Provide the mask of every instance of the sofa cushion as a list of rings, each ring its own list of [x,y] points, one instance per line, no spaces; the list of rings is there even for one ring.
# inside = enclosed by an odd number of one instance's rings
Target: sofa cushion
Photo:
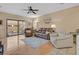
[[[50,36],[55,37],[59,36],[58,35],[58,33],[51,33]]]

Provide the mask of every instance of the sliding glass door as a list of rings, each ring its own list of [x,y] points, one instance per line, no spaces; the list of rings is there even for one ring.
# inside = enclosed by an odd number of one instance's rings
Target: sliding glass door
[[[6,29],[7,39],[7,50],[13,50],[18,48],[20,43],[19,44],[20,40],[21,38],[22,40],[24,33],[25,26],[24,28],[25,25],[25,22],[23,20],[19,20],[7,19],[6,25]]]

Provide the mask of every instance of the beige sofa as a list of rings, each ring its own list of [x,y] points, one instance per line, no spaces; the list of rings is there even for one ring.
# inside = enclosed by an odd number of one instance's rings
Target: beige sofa
[[[50,36],[50,40],[53,45],[57,48],[62,48],[69,47],[73,47],[73,36],[71,34],[67,33],[63,34],[64,33],[51,33]]]

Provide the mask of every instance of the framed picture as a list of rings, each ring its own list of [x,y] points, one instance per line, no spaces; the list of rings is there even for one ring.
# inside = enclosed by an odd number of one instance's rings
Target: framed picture
[[[0,25],[2,25],[2,20],[0,20]]]
[[[46,24],[52,23],[50,22],[52,21],[51,18],[48,18],[44,19]]]

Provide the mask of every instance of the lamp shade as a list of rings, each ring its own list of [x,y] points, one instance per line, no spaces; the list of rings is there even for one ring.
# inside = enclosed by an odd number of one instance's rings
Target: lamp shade
[[[52,23],[51,28],[56,28],[56,26],[57,25],[53,24]]]
[[[11,26],[14,27],[14,25]]]

